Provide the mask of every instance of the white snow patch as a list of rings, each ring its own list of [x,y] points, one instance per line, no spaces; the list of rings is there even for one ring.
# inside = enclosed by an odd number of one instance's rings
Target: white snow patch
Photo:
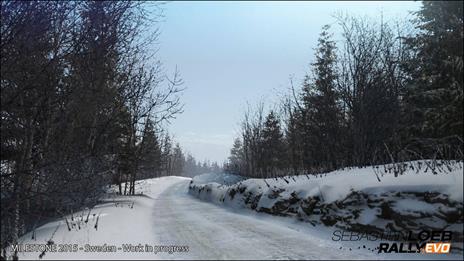
[[[432,212],[436,210],[436,206],[433,205],[435,204],[430,204],[422,201],[406,198],[408,199],[403,199],[399,200],[394,203],[393,209],[399,212],[407,211],[424,212]]]

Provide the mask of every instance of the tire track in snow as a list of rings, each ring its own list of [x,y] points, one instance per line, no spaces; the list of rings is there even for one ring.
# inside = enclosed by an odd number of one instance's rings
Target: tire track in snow
[[[316,259],[324,258],[345,259],[350,253],[354,257],[371,259],[378,256],[368,253],[358,254],[341,251],[334,251],[333,244],[326,245],[326,241],[281,225],[261,220],[245,215],[238,214],[210,203],[203,202],[187,194],[188,180],[181,180],[171,185],[157,198],[154,211],[156,233],[158,237],[157,241],[163,244],[190,245],[190,251],[187,255],[179,252],[168,257],[173,258],[228,259]]]

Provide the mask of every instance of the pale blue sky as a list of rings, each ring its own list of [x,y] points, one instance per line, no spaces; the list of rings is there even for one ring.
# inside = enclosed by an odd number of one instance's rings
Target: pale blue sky
[[[288,90],[290,75],[294,75],[295,82],[300,82],[313,58],[313,48],[316,46],[321,27],[325,24],[334,24],[333,14],[337,12],[378,17],[382,11],[385,19],[410,17],[409,11],[416,11],[421,7],[421,2],[378,1],[344,2],[286,2],[170,2],[164,6],[164,21],[160,24],[161,34],[159,40],[159,56],[167,71],[172,71],[177,66],[185,83],[186,89],[182,97],[185,107],[184,113],[176,118],[169,127],[170,132],[186,151],[190,152],[199,160],[207,159],[220,162],[224,161],[227,157],[247,102],[254,103],[263,98],[270,105],[277,95]]]

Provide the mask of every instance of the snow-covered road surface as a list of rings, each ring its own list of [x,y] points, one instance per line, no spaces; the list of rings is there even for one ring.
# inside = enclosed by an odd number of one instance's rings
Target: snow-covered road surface
[[[190,247],[188,252],[161,253],[131,252],[118,251],[113,253],[103,252],[87,252],[80,250],[70,253],[46,252],[43,259],[202,259],[370,259],[413,258],[417,259],[430,258],[446,258],[446,256],[427,256],[416,254],[395,255],[391,254],[377,254],[366,249],[376,244],[367,245],[365,249],[356,249],[365,243],[355,242],[333,242],[331,229],[323,227],[313,227],[309,224],[300,222],[290,218],[278,217],[251,211],[226,208],[196,199],[187,193],[188,186],[190,179],[177,177],[164,177],[140,182],[137,188],[146,196],[120,197],[112,199],[92,210],[96,215],[91,217],[90,221],[68,231],[66,223],[62,220],[49,223],[37,229],[33,240],[31,232],[22,238],[22,243],[43,244],[52,237],[55,244],[101,245],[105,244],[119,246],[123,244],[177,245]],[[37,259],[40,252],[20,253],[20,258]],[[93,226],[99,213],[98,230]]]
[[[159,196],[155,205],[155,234],[158,242],[162,242],[166,244],[189,245],[190,249],[189,258],[200,259],[325,259],[342,259],[347,257],[346,251],[334,251],[335,244],[327,244],[330,239],[328,234],[326,240],[311,236],[303,232],[291,228],[275,220],[263,219],[263,214],[255,217],[241,213],[236,213],[229,209],[222,208],[210,203],[200,201],[185,193],[189,182],[181,180],[168,188]],[[370,253],[366,254],[357,253],[356,257],[374,258]]]

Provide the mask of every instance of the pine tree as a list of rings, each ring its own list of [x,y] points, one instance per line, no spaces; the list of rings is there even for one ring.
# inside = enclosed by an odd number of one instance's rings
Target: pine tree
[[[268,176],[276,176],[281,169],[285,166],[284,152],[283,133],[282,133],[279,120],[272,109],[267,116],[264,123],[264,127],[262,131],[262,139],[260,145],[262,153],[261,160],[259,163],[260,169]]]
[[[181,148],[180,149],[180,145],[177,143],[173,150],[172,155],[172,174],[170,175],[178,176],[182,176],[182,175],[184,171],[185,162],[185,158]]]
[[[145,129],[143,133],[141,144],[140,143],[141,149],[140,170],[143,178],[147,178],[159,176],[159,172],[161,168],[161,150],[157,135],[152,121],[149,117],[146,123]]]
[[[172,175],[172,159],[171,155],[172,151],[172,144],[171,139],[168,133],[166,133],[164,139],[163,143],[162,156],[162,168],[163,176],[168,176]]]
[[[318,46],[316,50],[316,61],[312,64],[314,77],[314,90],[313,97],[310,97],[310,102],[313,109],[311,124],[313,133],[317,138],[313,140],[315,149],[320,153],[318,162],[325,171],[332,170],[337,168],[337,161],[338,157],[337,152],[340,152],[341,147],[339,146],[341,139],[340,135],[341,111],[339,104],[339,94],[336,88],[336,79],[337,77],[335,68],[336,64],[336,49],[335,42],[331,39],[332,35],[329,32],[330,27],[326,24],[323,28],[320,36],[318,40]]]
[[[184,166],[184,175],[190,177],[200,174],[200,172],[197,166],[195,158],[190,154],[187,154]]]
[[[426,157],[433,157],[438,149],[443,152],[437,157],[452,158],[462,156],[463,108],[463,6],[461,1],[424,1],[421,10],[417,12],[417,28],[419,32],[416,36],[410,37],[405,40],[412,53],[411,59],[405,65],[405,69],[410,73],[410,78],[404,99],[406,116],[404,122],[409,131],[409,141],[417,145],[416,149]],[[447,154],[445,147],[452,147]],[[437,149],[437,145],[443,148]]]
[[[285,146],[287,149],[287,157],[289,166],[288,167],[292,169],[294,175],[298,175],[303,169],[303,138],[301,124],[302,120],[300,111],[296,108],[290,107],[289,110],[288,120],[286,128],[284,142],[285,140]]]
[[[244,163],[245,165],[244,159],[242,143],[239,137],[234,140],[233,146],[230,152],[230,155],[228,159],[228,165],[226,170],[231,173],[234,174],[243,175],[244,167]]]
[[[316,168],[317,171],[327,171],[337,168],[340,150],[341,137],[340,127],[342,120],[342,116],[336,82],[337,77],[336,70],[336,49],[335,42],[331,39],[332,35],[329,32],[330,26],[324,26],[318,40],[318,46],[316,49],[316,58],[314,63],[312,63],[312,77],[306,76],[303,84],[302,95],[303,106],[299,125],[301,132],[303,147],[303,157],[305,164],[305,169],[310,170]]]

